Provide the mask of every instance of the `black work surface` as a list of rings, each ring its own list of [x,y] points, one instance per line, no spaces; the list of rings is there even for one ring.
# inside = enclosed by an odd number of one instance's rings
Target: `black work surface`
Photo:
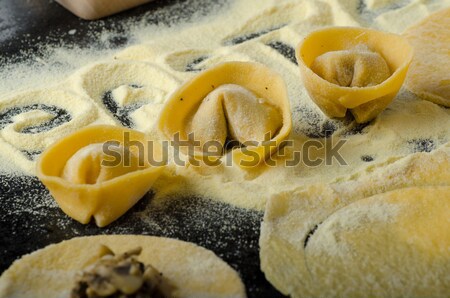
[[[105,228],[97,228],[94,223],[83,225],[67,217],[58,207],[39,204],[40,198],[48,198],[49,194],[42,184],[34,177],[0,175],[0,273],[7,269],[13,261],[23,255],[52,243],[56,243],[76,236],[102,234],[138,234],[164,236],[193,242],[212,250],[240,273],[247,288],[249,297],[283,297],[265,279],[259,268],[259,252],[258,245],[260,222],[262,218],[262,212],[247,211],[202,199],[194,198],[180,198],[150,211],[154,225],[148,225],[136,218],[136,214],[146,208],[151,198],[150,194],[117,221]],[[148,23],[161,23],[168,22],[160,12],[164,10],[172,10],[176,20],[183,21],[189,20],[194,13],[206,14],[210,12],[211,3],[218,4],[208,0],[200,0],[204,5],[190,5],[194,0],[183,1],[163,0],[154,2],[96,22],[101,22],[103,26],[97,27],[91,22],[79,19],[53,1],[45,0],[0,0],[0,61],[25,61],[35,54],[39,55],[40,48],[45,45],[59,44],[62,40],[66,44],[73,44],[81,47],[96,44],[101,47],[100,42],[87,33],[93,30],[110,30],[117,32],[117,36],[108,43],[108,47],[125,47],[129,41],[120,22],[145,15]],[[239,219],[235,228],[222,229],[223,225],[229,225]],[[71,29],[77,29],[77,35],[66,34]],[[208,212],[201,211],[207,207]],[[177,10],[172,9],[176,4]]]

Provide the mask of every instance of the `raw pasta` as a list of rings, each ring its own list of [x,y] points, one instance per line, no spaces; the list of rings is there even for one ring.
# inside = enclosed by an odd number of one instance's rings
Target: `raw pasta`
[[[444,148],[431,154],[421,153],[410,156],[404,161],[358,173],[331,184],[319,184],[276,195],[268,201],[261,230],[260,245],[261,268],[270,282],[283,293],[292,297],[365,297],[370,292],[372,297],[444,297],[448,291],[450,268],[448,229],[450,165],[449,148]],[[412,237],[405,239],[405,228]]]
[[[403,35],[410,42],[414,49],[414,56],[410,71],[406,81],[406,87],[413,92],[425,99],[444,106],[450,107],[450,57],[449,52],[450,36],[449,32],[450,24],[450,7],[431,15],[421,22],[407,29]]]
[[[12,265],[0,278],[0,298],[7,298],[31,297],[36,298],[50,298],[69,297],[71,288],[74,284],[76,273],[92,262],[93,257],[97,256],[100,245],[105,245],[118,254],[122,253],[141,246],[142,252],[137,259],[142,262],[153,266],[167,278],[176,289],[175,298],[246,298],[245,288],[237,272],[229,266],[212,252],[194,244],[178,240],[159,237],[128,235],[102,235],[100,236],[80,237],[49,246],[23,257]]]
[[[145,195],[163,170],[165,163],[161,156],[162,149],[156,141],[148,140],[143,133],[113,126],[100,125],[88,127],[68,136],[49,147],[41,156],[37,165],[37,175],[47,188],[65,213],[79,222],[86,224],[94,217],[96,224],[101,227],[108,225],[123,214]]]
[[[362,44],[351,49],[338,51],[333,51],[323,54],[316,58],[311,66],[311,70],[327,81],[345,87],[366,87],[378,85],[387,79],[390,75],[390,70],[385,60],[377,53],[372,51]]]
[[[248,145],[232,149],[232,157],[236,164],[242,167],[254,167],[260,164],[270,155],[277,151],[282,141],[286,139],[292,128],[291,113],[286,88],[283,79],[276,73],[261,64],[246,62],[226,62],[218,65],[200,74],[180,87],[168,100],[160,115],[158,127],[168,139],[173,140],[178,135],[181,141],[200,141],[200,147],[195,144],[196,150],[191,154],[184,148],[184,152],[197,159],[212,158],[202,147],[206,142],[211,141],[217,142],[222,146],[228,138]],[[221,159],[223,152],[214,157]],[[189,133],[194,133],[193,137],[189,137]]]
[[[227,136],[243,144],[250,142],[260,143],[264,141],[269,141],[278,131],[282,125],[282,116],[277,109],[245,88],[238,85],[228,84],[219,87],[212,92],[203,100],[198,109],[193,115],[192,119],[188,125],[188,133],[193,133],[198,140],[203,144],[210,140],[219,141],[224,147]]]
[[[403,84],[413,54],[411,46],[400,36],[370,29],[346,27],[331,27],[311,32],[299,45],[296,53],[304,84],[311,98],[328,117],[344,117],[349,109],[359,124],[370,121],[386,108],[395,97]]]
[[[105,166],[103,161],[107,161],[111,156],[106,154],[103,149],[104,144],[100,143],[95,143],[84,147],[77,151],[67,162],[63,170],[62,178],[74,184],[94,184],[104,182],[137,170],[144,169],[144,166],[139,167],[139,157],[130,151],[128,147],[120,146],[111,149],[117,154],[123,157],[129,155],[129,162],[126,166],[123,162],[115,166]]]

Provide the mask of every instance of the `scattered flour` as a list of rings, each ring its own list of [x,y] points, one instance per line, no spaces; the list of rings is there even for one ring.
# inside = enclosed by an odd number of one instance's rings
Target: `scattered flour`
[[[448,143],[450,136],[450,110],[421,99],[406,91],[401,92],[387,110],[371,123],[358,125],[350,117],[343,120],[327,119],[311,101],[301,83],[298,68],[295,62],[294,47],[309,31],[326,26],[368,26],[397,33],[431,12],[450,5],[450,1],[402,1],[382,0],[360,1],[355,0],[311,1],[236,0],[193,22],[179,22],[175,17],[172,24],[147,25],[145,21],[150,15],[126,24],[128,45],[124,50],[49,46],[41,51],[46,55],[37,56],[34,63],[7,64],[0,72],[0,159],[2,171],[17,174],[34,175],[35,159],[49,144],[84,126],[98,123],[128,126],[158,138],[154,125],[165,100],[171,92],[200,71],[221,62],[234,60],[260,62],[279,72],[286,81],[290,98],[294,124],[292,136],[293,146],[285,149],[285,156],[276,156],[277,167],[262,167],[247,171],[237,167],[197,168],[171,165],[166,173],[155,185],[156,199],[176,194],[204,196],[248,208],[263,210],[267,199],[273,194],[320,182],[331,182],[372,166],[401,162],[403,157],[418,152],[430,152]],[[285,161],[295,156],[294,151],[302,152],[302,145],[311,140],[318,146],[337,144],[341,139],[346,141],[339,152],[347,165],[341,165],[335,160],[327,160],[325,148],[310,151],[310,159],[324,159],[320,165],[312,167],[301,162],[291,167],[285,166]],[[106,30],[97,37],[105,44],[111,40],[110,32]],[[67,34],[77,34],[75,28]]]

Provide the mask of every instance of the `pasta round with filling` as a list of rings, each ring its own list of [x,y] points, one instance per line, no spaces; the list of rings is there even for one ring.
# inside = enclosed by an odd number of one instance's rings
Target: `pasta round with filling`
[[[143,248],[136,260],[146,265],[150,265],[160,272],[173,289],[171,298],[246,298],[245,287],[237,272],[212,252],[195,244],[178,240],[160,237],[136,235],[98,235],[100,236],[77,237],[57,244],[53,244],[25,256],[15,262],[0,276],[0,298],[9,298],[29,297],[38,298],[51,298],[70,297],[71,290],[75,284],[77,273],[94,263],[101,255],[101,247],[106,246],[116,254],[122,254],[138,247]]]
[[[143,133],[128,129],[104,125],[86,127],[66,137],[47,148],[41,156],[37,164],[37,175],[50,192],[65,213],[79,222],[87,224],[93,216],[97,225],[101,227],[108,225],[122,215],[138,201],[150,188],[163,170],[165,163],[162,157],[162,148],[160,143],[153,140],[148,140]]]
[[[173,140],[178,136],[180,141],[188,141],[196,149],[191,153],[185,148],[179,148],[185,153],[197,159],[219,159],[223,156],[227,141],[237,141],[240,146],[232,149],[231,153],[234,161],[241,167],[250,167],[259,165],[270,155],[277,151],[282,142],[289,135],[292,125],[290,108],[285,85],[283,80],[280,76],[261,64],[246,62],[226,62],[218,65],[200,74],[186,83],[171,96],[162,111],[159,120],[159,128],[166,137]],[[209,155],[208,144],[213,144],[221,149],[219,153],[214,156]]]

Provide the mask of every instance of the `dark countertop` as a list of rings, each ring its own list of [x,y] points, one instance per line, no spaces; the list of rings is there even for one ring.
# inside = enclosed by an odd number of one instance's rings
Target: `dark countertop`
[[[67,217],[57,206],[41,202],[52,200],[44,186],[35,177],[0,175],[0,262],[0,272],[6,270],[14,260],[25,254],[50,244],[81,235],[110,234],[140,234],[166,236],[193,242],[212,250],[239,271],[247,287],[249,297],[282,297],[265,279],[263,274],[259,269],[258,243],[260,222],[262,218],[262,212],[249,211],[204,199],[194,198],[180,198],[158,207],[149,207],[151,195],[143,199],[125,215],[106,228],[101,229],[92,224],[82,225]],[[208,0],[164,0],[156,1],[99,21],[84,21],[71,14],[54,1],[44,0],[0,0],[0,66],[7,61],[25,61],[34,55],[39,56],[40,49],[45,45],[59,45],[62,39],[65,45],[108,47],[125,47],[128,42],[126,31],[121,22],[126,20],[143,18],[149,23],[168,23],[167,15],[171,15],[171,20],[184,21],[188,20],[195,14],[206,15],[210,11],[211,3],[218,4]],[[118,33],[107,45],[102,45],[90,32],[98,30],[107,30]],[[151,222],[141,220],[143,211],[151,218]],[[76,36],[66,33],[72,29],[78,30]],[[194,6],[190,2],[202,3]],[[171,13],[159,13],[163,11]]]
[[[210,12],[212,5],[225,4],[228,0],[217,1],[203,0],[155,0],[149,3],[112,16],[95,21],[87,21],[76,17],[53,0],[0,0],[0,58],[7,59],[14,57],[20,60],[26,59],[28,57],[18,57],[19,52],[37,53],[41,46],[51,44],[58,45],[63,41],[65,45],[90,46],[96,45],[101,48],[100,40],[95,39],[94,35],[88,33],[97,31],[106,30],[117,33],[116,41],[108,44],[108,46],[123,47],[128,43],[125,29],[121,22],[132,20],[143,20],[149,24],[166,24],[191,20],[193,15],[206,15]],[[70,35],[66,32],[72,29],[77,29],[77,35]],[[192,2],[197,3],[192,6]]]

